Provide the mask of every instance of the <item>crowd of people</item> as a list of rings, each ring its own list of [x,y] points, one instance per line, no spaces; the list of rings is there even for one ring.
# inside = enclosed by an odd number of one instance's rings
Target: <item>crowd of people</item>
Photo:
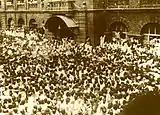
[[[156,45],[142,45],[136,40],[131,38],[129,39],[113,39],[111,42],[95,47],[90,46],[86,44],[76,44],[75,41],[64,37],[61,41],[48,39],[43,36],[39,36],[34,32],[30,32],[25,35],[21,34],[8,34],[11,32],[5,31],[0,36],[3,41],[0,46],[2,50],[1,57],[4,57],[0,67],[1,74],[0,77],[0,114],[19,115],[119,115],[130,100],[131,102],[135,97],[150,91],[158,91],[160,87],[160,71],[159,73],[160,66],[159,61],[160,59],[156,49],[158,49]],[[104,41],[104,37],[100,39]]]

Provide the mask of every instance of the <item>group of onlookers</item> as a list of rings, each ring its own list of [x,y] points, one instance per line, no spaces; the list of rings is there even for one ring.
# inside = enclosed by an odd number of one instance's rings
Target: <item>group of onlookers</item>
[[[0,46],[2,49],[1,56],[4,57],[3,62],[0,67],[1,74],[0,77],[0,89],[1,93],[0,104],[0,113],[12,115],[63,115],[117,115],[122,112],[127,103],[132,100],[137,96],[149,91],[157,91],[160,87],[160,75],[159,71],[160,67],[159,61],[160,59],[155,49],[156,46],[141,45],[138,41],[131,38],[129,39],[114,39],[109,43],[104,43],[100,46],[94,47],[84,44],[78,45],[74,41],[64,37],[61,41],[55,40],[49,40],[43,36],[38,36],[37,32],[30,32],[25,35],[16,34],[10,31],[4,31],[1,35],[3,41]],[[101,39],[103,40],[104,35]]]

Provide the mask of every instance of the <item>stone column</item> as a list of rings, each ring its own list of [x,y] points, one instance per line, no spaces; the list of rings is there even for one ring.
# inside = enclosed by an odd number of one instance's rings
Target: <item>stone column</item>
[[[6,13],[2,13],[1,15],[1,19],[2,29],[6,29],[7,25],[7,17]],[[1,7],[2,5],[2,10],[5,11],[6,11],[6,0],[2,0]]]
[[[17,20],[18,22],[17,18],[17,14],[15,13],[14,16],[14,23],[17,27],[18,23]],[[13,1],[14,9],[16,12],[17,9],[17,0],[15,0]]]
[[[25,2],[25,10],[28,11],[28,0],[23,1]],[[27,13],[25,15],[25,20],[26,20],[25,24],[27,27],[28,22]]]
[[[79,25],[79,35],[76,40],[78,43],[82,43],[86,41],[85,40],[87,36],[85,35],[87,35],[86,30],[86,24],[87,26],[86,21],[85,9],[81,9],[80,11],[75,14],[74,19],[77,20],[77,24]]]

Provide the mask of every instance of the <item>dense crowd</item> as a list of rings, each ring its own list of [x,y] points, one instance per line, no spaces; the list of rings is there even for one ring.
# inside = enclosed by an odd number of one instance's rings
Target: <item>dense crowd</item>
[[[0,114],[19,115],[117,115],[121,113],[128,102],[132,100],[137,96],[149,91],[158,91],[160,87],[160,75],[159,71],[160,67],[159,63],[160,59],[158,53],[158,45],[141,45],[138,40],[132,39],[120,39],[114,38],[110,43],[104,43],[104,37],[100,46],[95,47],[85,44],[78,45],[74,41],[64,37],[61,41],[48,39],[43,36],[39,36],[36,32],[32,31],[26,34],[10,34],[10,31],[3,31],[0,36],[3,41],[0,46],[2,49],[1,56],[4,57],[3,63],[0,67],[1,74],[0,79],[0,89],[1,93],[0,104]]]

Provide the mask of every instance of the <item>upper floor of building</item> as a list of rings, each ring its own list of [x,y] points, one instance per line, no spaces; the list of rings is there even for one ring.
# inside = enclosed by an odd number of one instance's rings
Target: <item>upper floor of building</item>
[[[105,9],[116,8],[127,8],[125,9],[129,8],[127,9],[132,8],[155,8],[160,7],[160,0],[94,0],[94,7],[95,9],[99,8],[97,9],[101,8]]]
[[[16,11],[14,10],[18,11],[16,10],[21,11],[25,10],[29,11],[28,10],[32,11],[37,10],[35,11],[44,10],[59,10],[57,11],[62,10],[70,10],[74,9],[75,5],[75,0],[0,0],[0,9],[2,10],[9,11],[7,10],[12,11]]]
[[[36,10],[38,11],[45,10],[50,11],[54,10],[58,11],[61,10],[66,11],[80,9],[80,10],[85,7],[88,9],[104,9],[121,8],[127,8],[125,9],[134,8],[160,8],[160,0],[0,0],[0,10],[9,11],[13,11],[17,10],[20,11],[27,10],[32,11]],[[86,2],[86,6],[84,6],[83,2]]]

